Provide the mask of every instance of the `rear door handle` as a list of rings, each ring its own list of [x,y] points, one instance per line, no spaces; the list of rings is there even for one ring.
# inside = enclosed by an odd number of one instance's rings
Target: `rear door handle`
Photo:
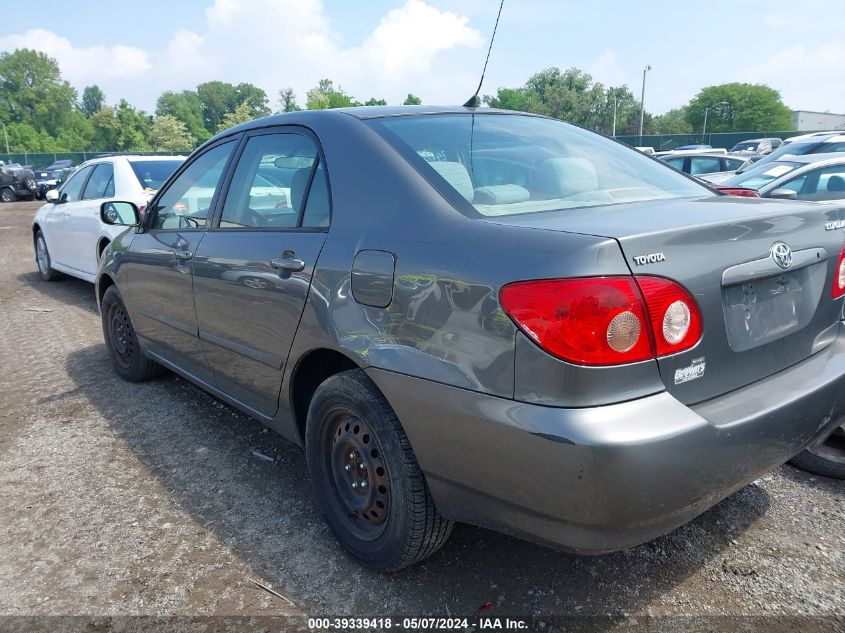
[[[290,257],[274,258],[269,261],[269,265],[274,269],[295,272],[300,272],[304,270],[305,266],[305,262],[297,257]]]
[[[186,250],[175,250],[173,253],[175,258],[179,259],[188,260],[192,259],[193,255],[192,251]]]

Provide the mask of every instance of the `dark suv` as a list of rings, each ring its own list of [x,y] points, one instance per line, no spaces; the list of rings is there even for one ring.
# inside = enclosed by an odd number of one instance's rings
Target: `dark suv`
[[[0,162],[0,201],[5,202],[11,202],[21,199],[32,200],[36,194],[37,187],[32,170],[18,165],[7,165]]]

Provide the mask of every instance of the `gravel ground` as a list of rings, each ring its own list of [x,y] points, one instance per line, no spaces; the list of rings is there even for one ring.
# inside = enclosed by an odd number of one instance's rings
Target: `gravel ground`
[[[845,610],[845,499],[842,482],[813,476],[787,466],[755,482],[673,534],[625,552],[599,557],[581,557],[553,551],[475,527],[457,526],[448,544],[430,560],[389,577],[364,571],[342,554],[314,506],[301,451],[180,378],[171,375],[139,386],[121,381],[109,367],[91,285],[71,278],[47,284],[37,277],[29,225],[38,203],[0,204],[0,576],[0,613],[9,616],[56,615],[279,615],[471,614],[489,600],[492,614],[612,615],[626,626],[649,616],[739,616],[828,617],[827,626],[842,627]],[[253,585],[254,579],[289,599],[290,603]]]

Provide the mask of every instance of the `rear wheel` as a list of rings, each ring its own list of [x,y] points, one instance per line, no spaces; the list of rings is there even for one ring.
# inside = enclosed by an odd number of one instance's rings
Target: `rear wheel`
[[[63,275],[51,267],[51,258],[43,234],[40,230],[36,232],[35,242],[36,262],[38,267],[39,275],[44,281],[52,281],[60,278]]]
[[[17,200],[16,194],[9,188],[3,188],[0,192],[0,201],[7,203],[13,202]]]
[[[453,523],[438,514],[407,437],[390,405],[369,378],[360,369],[335,374],[319,386],[309,407],[306,432],[306,452],[310,477],[326,521],[338,540],[349,553],[367,567],[382,571],[398,570],[426,558],[442,546],[451,532]]]
[[[791,460],[792,464],[807,471],[824,476],[841,479],[845,479],[845,425],[841,425],[835,429],[831,435],[822,443],[808,448]]]
[[[131,382],[140,382],[161,375],[164,370],[162,366],[147,357],[141,349],[135,332],[120,294],[115,286],[110,286],[104,294],[101,306],[102,323],[105,341],[110,353],[115,371],[124,379]]]

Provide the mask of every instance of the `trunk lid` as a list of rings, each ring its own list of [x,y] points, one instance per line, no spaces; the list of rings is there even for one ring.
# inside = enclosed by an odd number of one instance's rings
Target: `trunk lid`
[[[841,207],[771,200],[720,196],[697,199],[677,199],[492,218],[487,221],[541,229],[587,234],[616,239],[633,274],[662,276],[680,283],[695,297],[702,315],[703,335],[698,345],[687,351],[661,358],[658,363],[665,388],[686,405],[696,403],[742,387],[800,362],[834,340],[842,313],[842,299],[832,299],[831,289],[845,234],[845,211]],[[791,248],[792,264],[786,268],[779,266],[771,251],[778,242]]]

